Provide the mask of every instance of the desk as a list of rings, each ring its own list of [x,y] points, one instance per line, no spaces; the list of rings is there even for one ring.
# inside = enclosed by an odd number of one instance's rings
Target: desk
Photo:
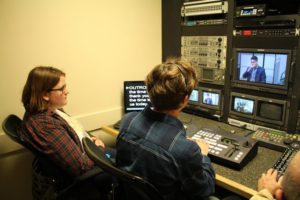
[[[257,185],[257,181],[260,177],[262,173],[266,172],[267,169],[271,168],[277,159],[281,156],[281,152],[274,151],[263,147],[259,147],[258,150],[257,156],[251,161],[242,169],[238,171],[213,163],[214,168],[216,173],[216,184],[219,186],[231,191],[244,197],[249,198],[256,193]],[[233,131],[237,134],[245,135],[249,133],[249,131],[234,127],[224,123],[215,121],[200,117],[183,113],[181,113],[179,118],[187,127],[187,131],[188,137],[195,133],[200,129],[210,127],[219,128],[228,131]],[[111,126],[103,126],[102,130],[114,136],[118,136],[118,131]]]

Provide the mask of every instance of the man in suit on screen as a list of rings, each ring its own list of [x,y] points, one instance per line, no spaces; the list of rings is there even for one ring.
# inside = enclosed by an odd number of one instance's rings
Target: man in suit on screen
[[[263,67],[259,66],[257,62],[258,60],[257,56],[252,56],[251,59],[251,67],[250,65],[244,73],[242,77],[247,79],[247,81],[255,82],[259,82],[264,83],[266,82],[266,76],[265,69]]]

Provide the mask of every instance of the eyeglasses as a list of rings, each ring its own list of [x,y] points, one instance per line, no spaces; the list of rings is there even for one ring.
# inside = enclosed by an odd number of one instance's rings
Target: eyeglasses
[[[49,90],[52,91],[59,91],[63,93],[67,92],[66,91],[66,85],[64,85],[60,88],[54,89]]]

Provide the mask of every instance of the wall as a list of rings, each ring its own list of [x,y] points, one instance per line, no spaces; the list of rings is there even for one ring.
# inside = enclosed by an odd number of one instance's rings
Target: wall
[[[142,80],[152,67],[161,62],[161,0],[117,0],[111,1],[97,0],[0,0],[0,58],[0,88],[1,98],[0,123],[8,114],[13,113],[22,117],[24,110],[20,101],[23,86],[29,71],[37,65],[51,65],[59,68],[66,72],[69,95],[69,102],[65,109],[68,113],[77,118],[82,122],[87,130],[93,130],[105,124],[111,124],[120,119],[122,112],[122,85],[124,80]],[[19,166],[19,170],[27,169],[31,159],[23,159],[29,157],[26,151],[19,151],[20,147],[9,140],[0,128],[0,166],[17,163],[21,160],[26,160]],[[16,186],[24,187],[15,181],[31,176],[18,174],[19,177],[14,176],[14,171],[8,168],[0,167],[0,199],[16,199],[19,195],[23,200],[30,195],[23,191],[16,191],[14,195],[10,194],[4,190],[5,180],[1,177],[11,177],[11,182]]]

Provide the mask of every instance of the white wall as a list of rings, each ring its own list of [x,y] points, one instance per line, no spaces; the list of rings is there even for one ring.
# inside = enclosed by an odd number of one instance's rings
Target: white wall
[[[106,124],[111,124],[120,119],[122,107],[122,84],[124,80],[143,80],[152,67],[161,62],[161,0],[116,0],[112,1],[106,0],[0,0],[0,91],[1,95],[0,102],[0,123],[8,114],[13,113],[22,117],[24,110],[20,100],[22,91],[28,72],[37,65],[52,65],[65,71],[67,75],[67,83],[69,91],[69,102],[65,109],[70,114],[78,118],[84,125],[87,130],[95,129]],[[9,142],[0,128],[0,166],[5,162],[14,162],[6,157],[19,147],[12,144],[2,144],[4,140]],[[3,195],[2,186],[3,182],[1,174],[7,173],[0,168],[0,200]]]

